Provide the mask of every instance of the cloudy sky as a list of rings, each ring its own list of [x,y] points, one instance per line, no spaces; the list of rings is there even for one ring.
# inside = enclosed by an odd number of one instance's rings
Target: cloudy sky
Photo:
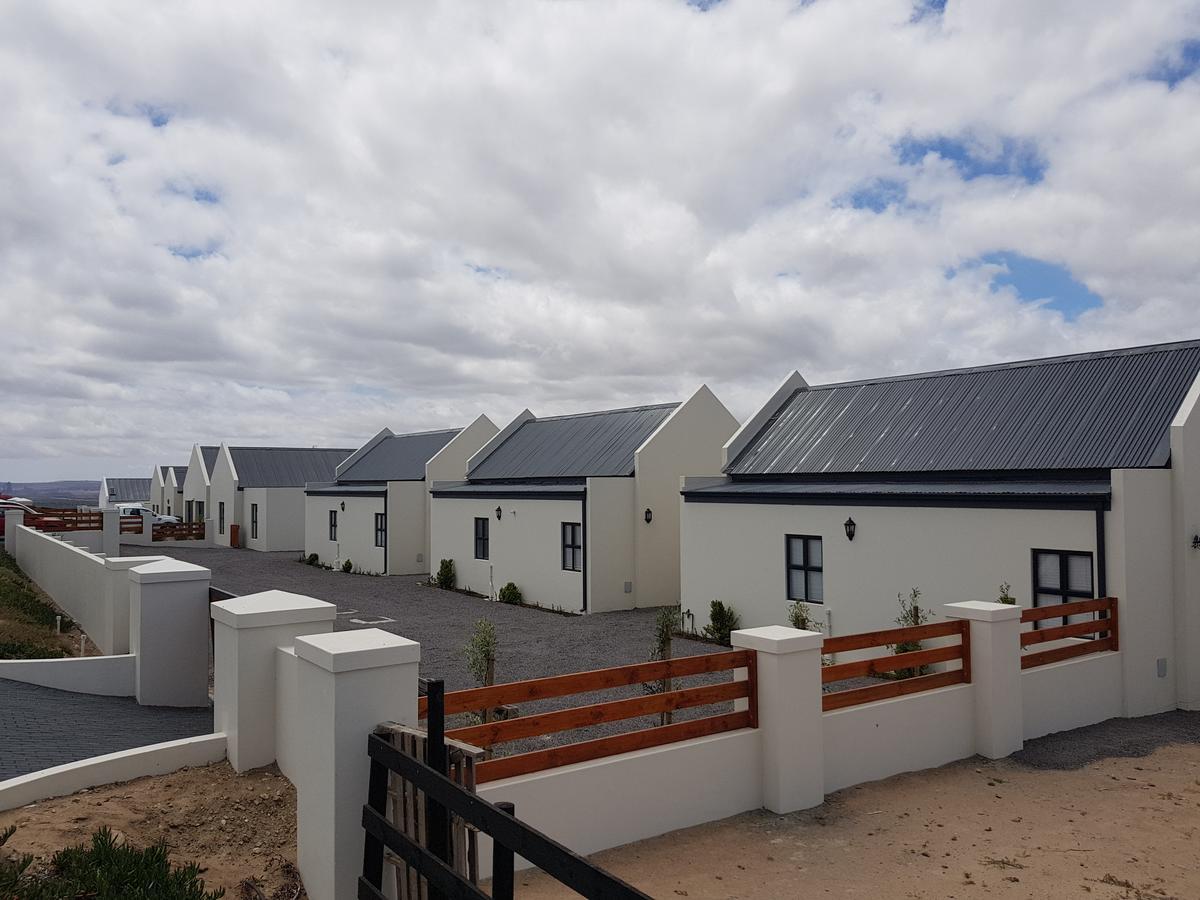
[[[526,406],[541,415],[679,398],[705,381],[743,418],[795,367],[813,383],[1200,336],[1200,2],[1196,0],[825,0],[420,2],[0,2],[0,481],[149,473],[152,463],[185,463],[192,442],[355,446],[384,426],[415,431],[467,422],[482,410],[501,423]]]

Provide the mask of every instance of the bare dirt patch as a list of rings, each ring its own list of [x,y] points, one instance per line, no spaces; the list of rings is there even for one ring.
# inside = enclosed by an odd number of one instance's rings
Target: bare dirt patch
[[[945,898],[1067,898],[1153,900],[1200,897],[1200,869],[1196,866],[1200,823],[1200,744],[1163,746],[1140,758],[1109,758],[1067,771],[1035,769],[1013,761],[970,760],[928,772],[900,776],[836,793],[818,810],[782,817],[758,811],[594,855],[593,860],[656,898],[844,897]],[[540,873],[518,874],[518,893],[524,899],[575,896]]]
[[[209,888],[224,887],[229,898],[304,898],[294,871],[296,840],[294,787],[272,766],[239,775],[225,762],[111,785],[1,813],[0,830],[12,824],[18,828],[5,850],[32,854],[43,862],[64,847],[87,842],[97,829],[106,825],[133,845],[146,846],[165,840],[174,865],[195,862],[206,869],[204,879]],[[254,881],[255,887],[242,886],[246,878]]]

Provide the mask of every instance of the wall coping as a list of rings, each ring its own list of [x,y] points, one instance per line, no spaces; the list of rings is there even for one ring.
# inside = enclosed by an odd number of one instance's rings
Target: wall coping
[[[820,650],[824,640],[824,635],[818,632],[800,630],[780,625],[770,625],[755,628],[735,630],[731,634],[731,642],[734,647],[748,649],[771,654],[787,654],[804,651]]]
[[[966,619],[973,621],[990,622],[1006,621],[1019,619],[1022,613],[1022,609],[1019,605],[982,601],[966,601],[943,605],[943,609],[949,618]]]
[[[123,557],[105,558],[104,562],[107,569],[112,570],[118,570],[129,569],[151,563],[169,559],[168,557],[159,555],[152,555],[150,556],[139,556]],[[95,554],[99,556],[102,554]]]
[[[334,673],[420,662],[420,643],[374,628],[358,630],[335,632],[295,637],[294,648],[297,657]]]
[[[138,583],[154,583],[200,581],[210,579],[212,573],[207,568],[169,558],[164,558],[158,561],[144,564],[129,570],[131,579]]]
[[[270,590],[211,603],[211,615],[214,620],[233,629],[261,628],[284,624],[297,624],[336,620],[336,605],[307,596],[280,590]]]

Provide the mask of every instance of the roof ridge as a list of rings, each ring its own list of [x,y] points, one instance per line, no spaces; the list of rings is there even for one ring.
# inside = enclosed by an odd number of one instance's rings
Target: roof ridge
[[[238,446],[228,446],[229,451],[238,450],[275,450],[298,451],[318,451],[341,452],[345,451],[345,448],[324,447],[294,447],[240,445]]]
[[[1200,338],[1179,341],[1061,355],[922,372],[828,383],[799,388],[790,395],[789,399],[799,393],[901,381],[929,379],[965,374],[1059,364],[1096,359],[1103,359],[1121,356],[1150,354],[1196,347],[1200,347]]]
[[[392,433],[387,439],[389,439],[428,436],[452,433],[460,433],[465,429],[462,427],[454,427],[450,428],[436,429],[426,431],[410,432],[401,433],[401,434]]]
[[[674,408],[682,405],[682,401],[676,401],[654,404],[646,404],[627,407],[603,410],[597,410],[578,413],[564,414],[554,416],[538,417],[521,424],[523,425],[533,422],[556,421],[567,419],[614,414],[627,412],[644,411],[657,409]]]

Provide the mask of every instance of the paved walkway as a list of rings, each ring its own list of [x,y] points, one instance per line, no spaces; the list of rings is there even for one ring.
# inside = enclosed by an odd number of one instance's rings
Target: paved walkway
[[[183,709],[139,706],[134,699],[85,695],[0,679],[0,781],[42,769],[91,757],[160,742],[209,733],[213,725],[211,708]]]

